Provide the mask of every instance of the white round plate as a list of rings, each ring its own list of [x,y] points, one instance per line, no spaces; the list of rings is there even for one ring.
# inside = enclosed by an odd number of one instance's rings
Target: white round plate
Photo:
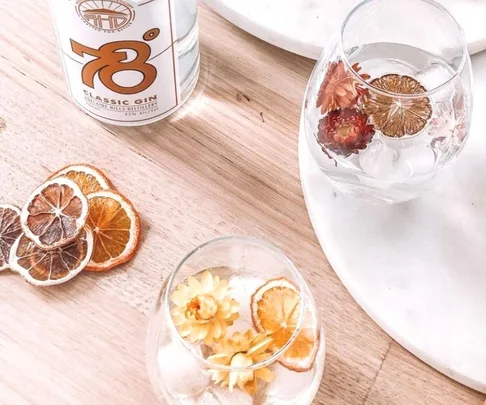
[[[338,30],[342,22],[351,9],[361,1],[358,0],[204,0],[208,5],[225,18],[242,29],[269,43],[297,54],[314,59],[318,59],[323,47]],[[471,53],[476,53],[486,48],[486,31],[484,27],[484,17],[486,13],[486,1],[479,0],[437,0],[448,8],[464,28]]]
[[[301,180],[308,211],[315,231],[329,261],[342,282],[360,305],[389,335],[414,354],[441,372],[472,388],[486,393],[486,143],[484,113],[486,109],[486,52],[474,57],[475,89],[475,104],[471,134],[462,156],[439,175],[437,187],[412,202],[396,205],[375,205],[335,193],[323,173],[313,161],[301,126],[299,156]]]

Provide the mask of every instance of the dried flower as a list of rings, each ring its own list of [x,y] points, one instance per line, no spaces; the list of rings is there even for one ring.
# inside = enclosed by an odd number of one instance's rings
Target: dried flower
[[[457,121],[454,133],[456,138],[459,142],[463,142],[466,137],[467,133],[466,126],[466,121],[465,116],[460,116],[458,121]]]
[[[170,297],[175,306],[171,312],[175,326],[177,326],[181,336],[186,337],[192,342],[201,341],[208,345],[221,339],[226,335],[227,327],[232,325],[239,316],[239,303],[230,297],[230,291],[227,280],[220,280],[219,276],[213,276],[209,270],[203,274],[200,282],[194,277],[188,277],[187,285],[181,283]]]
[[[347,108],[352,107],[358,102],[359,98],[367,93],[367,90],[360,86],[356,77],[350,72],[346,71],[342,61],[330,62],[328,66],[326,75],[318,93],[317,100],[317,108],[321,108],[322,115],[330,111],[340,108]],[[357,62],[351,67],[357,74],[362,69]],[[360,76],[363,80],[367,80],[371,77],[366,74],[361,74]]]
[[[453,102],[454,109],[455,113],[456,121],[454,132],[456,139],[462,142],[466,138],[467,132],[467,121],[466,100],[465,96],[463,92],[459,92],[454,95]]]
[[[261,362],[269,358],[272,354],[269,349],[273,339],[267,336],[263,333],[256,334],[251,329],[244,334],[237,332],[230,338],[225,338],[213,348],[215,354],[208,357],[209,361],[219,365],[238,367],[247,367]],[[241,389],[252,395],[258,390],[257,379],[267,382],[273,381],[274,375],[272,371],[265,367],[254,370],[235,372],[212,370],[212,378],[215,383],[220,383],[223,387],[228,386],[231,392],[236,385]]]
[[[366,148],[371,141],[375,132],[373,125],[367,124],[368,118],[366,114],[362,113],[355,109],[332,110],[327,116],[322,119],[319,124],[318,141],[324,147],[340,155],[348,156],[361,150]]]
[[[376,128],[380,130],[384,135],[392,137],[400,138],[407,135],[413,135],[424,129],[432,115],[432,107],[429,97],[412,98],[410,99],[383,95],[376,92],[370,92],[364,103],[364,110],[374,122]],[[426,89],[415,79],[409,76],[405,76],[396,74],[388,74],[372,80],[371,85],[375,87],[388,92],[406,95],[418,94],[426,92]]]

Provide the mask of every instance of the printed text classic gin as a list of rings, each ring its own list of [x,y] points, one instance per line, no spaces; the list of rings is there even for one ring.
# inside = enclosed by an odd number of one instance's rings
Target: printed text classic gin
[[[85,112],[103,122],[116,125],[130,126],[148,124],[159,120],[171,114],[186,101],[196,84],[199,72],[199,50],[197,20],[197,0],[50,0],[67,82],[73,99]]]

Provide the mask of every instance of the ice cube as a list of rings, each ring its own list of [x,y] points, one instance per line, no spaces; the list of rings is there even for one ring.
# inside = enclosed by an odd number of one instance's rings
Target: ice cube
[[[420,71],[415,76],[427,90],[431,90],[438,87],[450,79],[452,75],[450,68],[446,65],[435,62],[431,62],[427,67]]]
[[[372,143],[366,150],[360,153],[359,158],[359,162],[363,171],[369,176],[378,180],[385,180],[390,178],[393,176],[394,168],[394,163],[397,157],[397,153],[383,142],[377,140]]]
[[[214,386],[207,389],[202,396],[198,399],[197,405],[253,405],[253,400],[251,396],[245,392],[238,389],[231,391],[227,388]]]
[[[197,360],[196,355],[201,355],[199,347],[188,344],[193,353],[185,347],[181,341],[175,339],[169,344],[159,350],[158,357],[159,366],[161,379],[166,389],[170,395],[176,398],[183,398],[197,395],[203,392],[209,386],[211,381],[209,371],[203,367],[201,362]]]
[[[383,188],[388,187],[390,181],[403,181],[418,176],[429,174],[433,172],[435,164],[435,153],[428,147],[417,145],[395,150],[384,143],[380,142],[374,142],[366,150],[360,154],[360,164],[363,170],[372,179],[361,178],[364,183],[368,182],[375,187],[383,186]]]
[[[235,322],[233,326],[229,328],[229,335],[237,331],[243,333],[253,327],[250,309],[251,297],[259,287],[260,287],[265,283],[263,279],[257,277],[253,277],[245,274],[244,276],[240,275],[236,275],[232,276],[229,282],[229,285],[231,289],[231,295],[240,305],[239,318]]]
[[[286,404],[293,405],[303,404],[306,399],[302,397],[311,390],[315,375],[315,370],[314,368],[307,372],[299,373],[288,369],[277,363],[272,368],[275,374],[275,378],[274,381],[268,384],[265,389],[266,395],[266,399],[265,403],[278,403],[279,401],[272,402],[272,400],[285,400],[294,399],[294,402],[285,402]]]
[[[435,153],[430,148],[423,146],[414,146],[401,150],[399,153],[399,157],[395,165],[397,174],[401,177],[408,178],[429,174],[433,172],[435,164]]]

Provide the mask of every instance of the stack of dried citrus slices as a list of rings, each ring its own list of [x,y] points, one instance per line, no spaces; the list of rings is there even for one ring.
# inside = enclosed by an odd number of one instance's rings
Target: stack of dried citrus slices
[[[53,174],[31,194],[22,210],[10,205],[0,205],[0,271],[8,268],[20,274],[27,281],[37,286],[49,286],[63,283],[73,278],[83,270],[97,272],[106,271],[128,261],[134,256],[140,242],[140,219],[132,204],[116,190],[106,176],[97,168],[83,164],[69,166]]]

